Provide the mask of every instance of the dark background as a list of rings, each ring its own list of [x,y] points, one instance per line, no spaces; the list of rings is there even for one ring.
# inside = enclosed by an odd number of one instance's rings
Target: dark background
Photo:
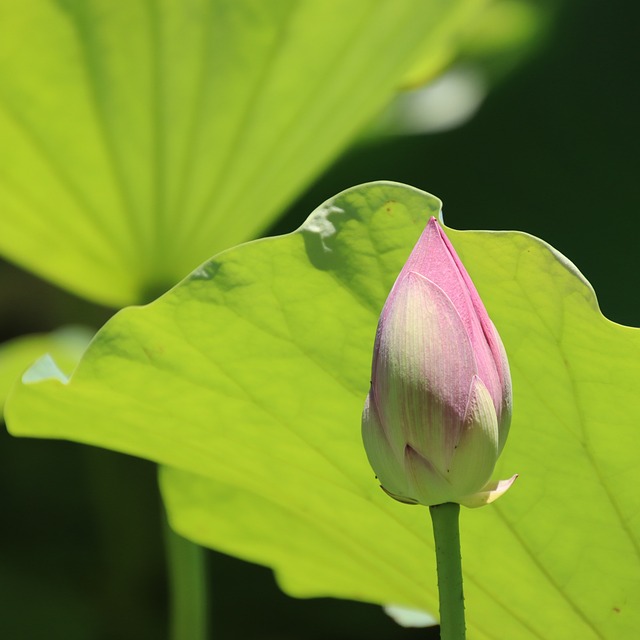
[[[565,3],[546,43],[516,70],[497,84],[473,121],[452,132],[370,142],[346,154],[296,203],[271,233],[293,231],[319,203],[348,187],[376,179],[398,180],[434,193],[444,201],[446,223],[453,228],[518,229],[540,236],[568,256],[593,284],[605,316],[622,324],[639,325],[638,176],[640,32],[638,7],[633,2],[585,0]],[[10,640],[148,640],[166,637],[167,613],[160,503],[152,464],[112,453],[67,443],[12,439],[0,429],[0,637]],[[330,600],[294,600],[279,592],[269,571],[213,552],[209,554],[212,596],[212,638],[251,640],[387,640],[438,637],[435,631],[400,629],[374,606]],[[112,313],[75,298],[7,264],[0,265],[0,340],[81,320],[97,327]]]

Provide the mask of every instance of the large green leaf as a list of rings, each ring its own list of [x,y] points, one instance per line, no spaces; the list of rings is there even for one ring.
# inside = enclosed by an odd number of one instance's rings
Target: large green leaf
[[[390,99],[407,71],[418,60],[432,69],[453,53],[457,35],[489,0],[147,0],[0,0],[0,252],[11,260],[89,299],[116,306],[139,302],[165,290],[217,251],[255,237]]]
[[[297,596],[330,595],[437,610],[435,572],[428,511],[394,502],[378,488],[360,442],[360,414],[369,383],[370,358],[377,318],[389,289],[428,217],[439,212],[439,200],[403,185],[377,183],[348,190],[322,206],[293,234],[246,244],[218,255],[154,304],[121,311],[100,331],[67,384],[56,377],[18,386],[7,402],[6,419],[13,434],[69,438],[146,457],[167,465],[161,482],[174,527],[193,540],[274,567],[284,589]],[[464,566],[471,638],[630,638],[640,625],[640,559],[638,538],[640,510],[637,426],[640,416],[640,331],[611,323],[600,314],[593,291],[572,264],[540,240],[516,232],[449,232],[503,337],[513,369],[515,420],[496,477],[522,474],[515,486],[493,506],[462,512]]]

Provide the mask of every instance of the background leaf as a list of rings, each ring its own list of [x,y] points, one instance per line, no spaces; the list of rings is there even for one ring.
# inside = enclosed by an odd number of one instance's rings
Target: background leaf
[[[13,434],[62,437],[140,455],[173,467],[163,472],[163,489],[174,527],[194,540],[274,567],[284,588],[295,596],[332,595],[436,610],[435,576],[427,511],[395,503],[379,491],[360,444],[359,417],[368,385],[371,350],[378,315],[389,288],[429,216],[440,209],[437,199],[405,186],[380,183],[348,190],[319,208],[298,232],[279,238],[254,242],[220,254],[151,306],[123,310],[99,332],[67,386],[54,379],[17,387],[6,408],[7,423]],[[570,262],[539,240],[521,233],[457,232],[449,232],[504,339],[512,366],[516,407],[512,432],[495,477],[520,472],[518,484],[494,506],[463,513],[462,528],[469,628],[476,638],[630,638],[640,621],[636,602],[640,594],[638,539],[638,448],[635,431],[640,411],[640,333],[611,323],[600,314],[592,289]]]
[[[259,234],[391,98],[405,73],[416,61],[445,60],[455,48],[456,38],[486,3],[469,0],[385,0],[373,3],[367,0],[188,1],[28,0],[19,3],[0,1],[0,205],[3,227],[0,252],[12,261],[95,302],[116,306],[147,300],[165,290],[214,253]]]

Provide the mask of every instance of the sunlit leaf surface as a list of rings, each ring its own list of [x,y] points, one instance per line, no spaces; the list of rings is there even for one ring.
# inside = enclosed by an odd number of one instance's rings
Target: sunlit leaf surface
[[[178,0],[19,0],[0,0],[0,254],[88,299],[115,306],[149,300],[172,285],[213,254],[261,232],[389,100],[412,64],[450,58],[458,33],[486,3],[475,0]]]
[[[146,457],[171,467],[163,470],[162,487],[174,527],[196,541],[273,567],[286,591],[299,596],[330,595],[412,607],[434,613],[437,609],[434,557],[427,509],[395,503],[378,488],[360,443],[360,414],[369,383],[371,351],[378,315],[389,289],[429,216],[439,213],[438,199],[402,185],[379,183],[348,190],[320,207],[300,230],[288,236],[254,242],[220,254],[152,305],[120,311],[98,334],[67,385],[53,379],[17,386],[7,405],[6,419],[13,434],[68,438]],[[640,331],[611,323],[600,314],[593,291],[571,263],[538,239],[516,232],[459,232],[448,230],[502,335],[511,361],[515,396],[514,423],[496,477],[521,474],[515,486],[495,504],[478,510],[463,510],[461,526],[469,627],[471,638],[518,639],[631,638],[640,626],[640,510],[637,426],[640,420]]]

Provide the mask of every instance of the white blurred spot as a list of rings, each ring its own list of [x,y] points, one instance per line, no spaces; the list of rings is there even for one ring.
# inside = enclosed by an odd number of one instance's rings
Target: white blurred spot
[[[439,621],[433,616],[426,612],[398,605],[385,605],[383,608],[384,612],[398,624],[404,627],[427,627],[437,625]]]
[[[469,120],[478,110],[488,92],[488,85],[479,69],[469,67],[458,67],[452,69],[423,88],[405,92],[399,95],[382,118],[384,128],[390,133],[406,135],[446,131],[462,125]]]
[[[211,274],[207,267],[206,263],[199,267],[194,270],[191,274],[191,279],[205,280],[209,280],[211,278]]]
[[[22,382],[25,384],[40,382],[44,380],[56,379],[65,384],[68,382],[68,377],[64,374],[50,355],[46,354],[38,359],[22,376]]]

